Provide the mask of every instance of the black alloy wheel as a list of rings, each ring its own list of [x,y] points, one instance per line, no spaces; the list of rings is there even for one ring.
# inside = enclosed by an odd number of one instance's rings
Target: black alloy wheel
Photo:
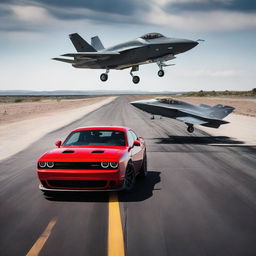
[[[148,173],[147,164],[147,157],[146,152],[143,159],[143,161],[142,166],[140,171],[138,177],[143,178],[145,178],[146,177]]]
[[[134,168],[130,163],[127,168],[125,176],[124,185],[126,191],[130,191],[134,186],[136,177],[135,174]]]

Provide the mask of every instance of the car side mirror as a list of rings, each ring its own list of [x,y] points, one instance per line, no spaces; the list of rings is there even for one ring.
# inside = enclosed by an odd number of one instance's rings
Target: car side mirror
[[[139,140],[135,140],[133,146],[141,146],[141,144]]]
[[[59,149],[60,147],[62,143],[63,142],[59,140],[55,142],[55,144]]]

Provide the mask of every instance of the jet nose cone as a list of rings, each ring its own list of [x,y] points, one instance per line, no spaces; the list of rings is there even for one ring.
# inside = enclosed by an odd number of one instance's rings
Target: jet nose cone
[[[144,109],[145,105],[147,105],[148,101],[146,100],[138,100],[140,101],[136,101],[130,102],[130,104],[139,109]]]
[[[140,106],[141,105],[141,101],[132,101],[134,102],[130,102],[130,104],[136,107]]]
[[[194,46],[197,46],[199,43],[200,42],[194,41],[193,40]]]
[[[191,49],[198,45],[199,43],[196,41],[190,40],[187,44],[189,48],[190,49]]]

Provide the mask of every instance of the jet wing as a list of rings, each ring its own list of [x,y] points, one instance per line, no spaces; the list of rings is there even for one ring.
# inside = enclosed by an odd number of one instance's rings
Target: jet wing
[[[207,122],[201,119],[189,116],[185,116],[183,117],[177,117],[176,120],[183,121],[181,122],[192,124],[199,125],[206,124]]]
[[[120,54],[119,52],[81,52],[77,53],[69,53],[61,55],[62,56],[68,57],[72,57],[82,59],[99,59],[109,57],[116,56]]]

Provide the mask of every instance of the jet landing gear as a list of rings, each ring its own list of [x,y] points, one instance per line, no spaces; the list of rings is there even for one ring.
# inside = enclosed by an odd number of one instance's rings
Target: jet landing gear
[[[138,71],[139,70],[139,66],[133,66],[130,72],[131,77],[132,75],[132,80],[134,84],[138,84],[140,81],[140,80],[139,76],[134,76],[133,73],[134,71]]]
[[[157,62],[157,64],[159,68],[158,75],[159,77],[163,77],[165,73],[163,69],[163,65],[164,67],[163,63],[159,62]]]
[[[105,82],[106,80],[107,82],[108,78],[109,69],[107,69],[106,72],[101,74],[100,77],[101,81]]]
[[[164,70],[160,69],[158,72],[158,76],[161,77],[163,77],[165,73],[164,74]]]
[[[193,125],[189,124],[191,125],[188,125],[187,131],[190,133],[193,133],[194,132],[194,128]]]

